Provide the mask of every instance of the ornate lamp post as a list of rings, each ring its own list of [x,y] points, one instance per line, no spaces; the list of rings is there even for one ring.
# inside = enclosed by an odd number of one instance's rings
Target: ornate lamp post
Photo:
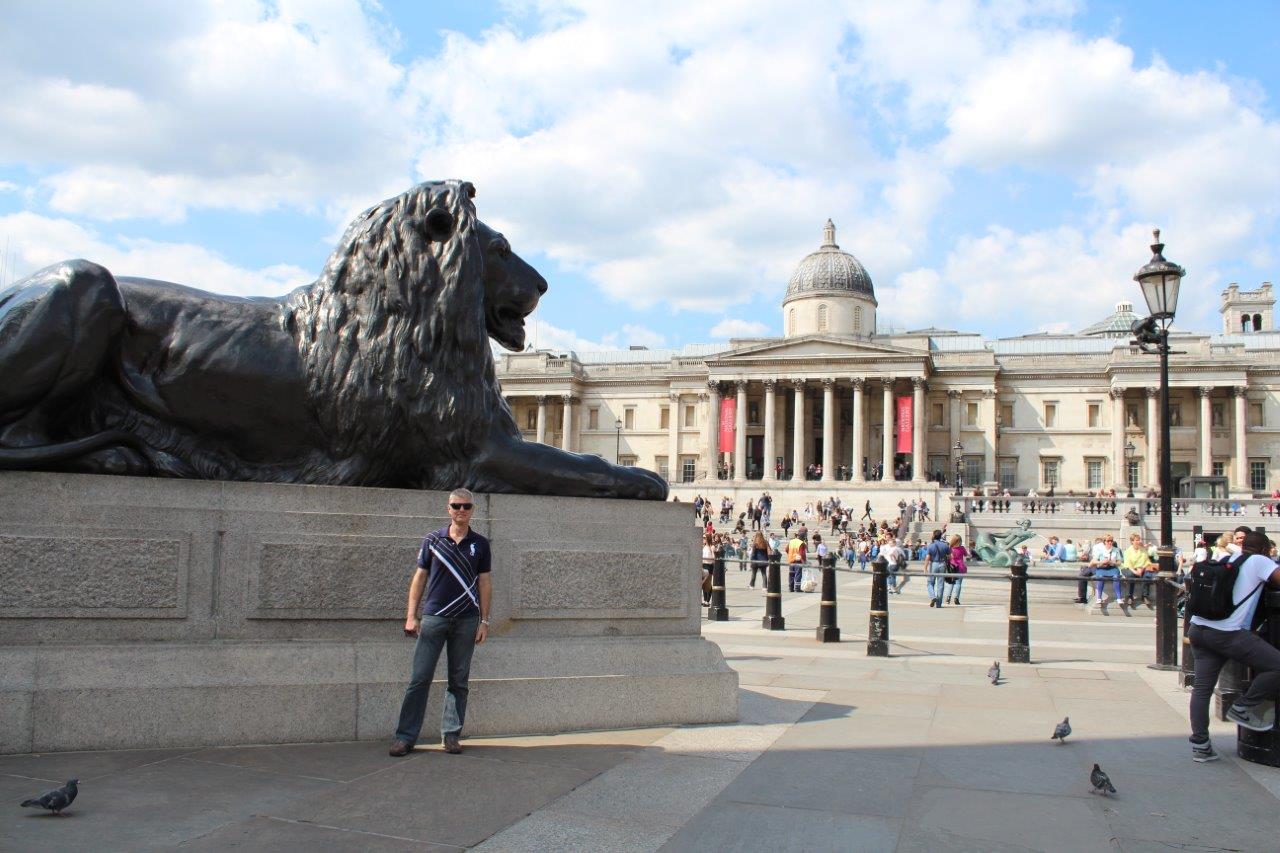
[[[954,462],[955,488],[955,497],[961,497],[963,488],[963,447],[961,442],[958,440],[952,449]]]
[[[1170,352],[1168,331],[1176,310],[1181,280],[1186,275],[1183,268],[1165,259],[1162,254],[1164,244],[1160,242],[1160,230],[1153,231],[1152,259],[1133,276],[1140,286],[1151,314],[1146,319],[1135,321],[1132,330],[1142,351],[1160,356],[1160,383],[1159,402],[1160,424],[1160,542],[1158,550],[1159,580],[1157,584],[1157,643],[1155,669],[1172,670],[1177,668],[1177,621],[1174,591],[1170,583],[1174,576],[1174,553],[1173,549],[1168,360]]]
[[[1130,440],[1124,447],[1124,457],[1125,461],[1124,474],[1125,479],[1128,490],[1127,493],[1127,498],[1134,498],[1132,479],[1130,476],[1131,461],[1136,451],[1135,445]]]
[[[615,465],[620,464],[620,437],[623,424],[621,419],[616,419],[615,422],[616,440],[615,449]]]

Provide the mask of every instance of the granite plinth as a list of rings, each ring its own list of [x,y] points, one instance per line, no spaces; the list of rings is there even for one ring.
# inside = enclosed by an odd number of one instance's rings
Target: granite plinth
[[[401,635],[405,597],[421,536],[446,524],[443,493],[390,490],[0,472],[0,701],[0,752],[320,741],[390,737],[414,645]],[[515,734],[729,721],[737,718],[737,678],[716,647],[700,638],[697,543],[683,506],[653,502],[495,495],[478,497],[474,526],[494,544],[492,634],[473,661],[468,734]],[[441,689],[433,689],[424,740],[437,718]]]

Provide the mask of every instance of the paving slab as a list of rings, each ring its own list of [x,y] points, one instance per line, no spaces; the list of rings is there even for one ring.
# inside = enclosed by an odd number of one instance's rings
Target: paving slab
[[[1075,798],[953,788],[922,787],[911,804],[909,819],[905,822],[899,851],[970,850],[1056,850],[1114,852],[1110,828],[1101,811],[1088,801]]]
[[[347,782],[381,771],[399,767],[407,760],[413,760],[419,753],[400,759],[390,757],[385,749],[377,749],[374,743],[366,741],[314,744],[214,748],[204,749],[185,755],[189,761],[242,767],[287,776],[297,776],[332,781]]]
[[[11,775],[56,782],[61,785],[70,778],[77,778],[84,782],[91,782],[120,772],[190,754],[197,750],[189,749],[139,749],[133,750],[40,753],[0,756],[0,774]]]
[[[865,815],[857,815],[806,808],[800,809],[718,800],[678,831],[661,849],[665,853],[702,853],[709,850],[760,851],[766,853],[842,853],[854,849],[861,851],[894,851],[898,843],[900,828],[898,820]]]
[[[269,851],[276,853],[313,853],[318,850],[335,853],[404,853],[411,851],[461,851],[461,847],[426,843],[411,839],[398,838],[380,833],[355,832],[313,823],[289,821],[265,817],[256,817],[242,822],[226,826],[181,845],[179,849],[201,853],[226,850]]]

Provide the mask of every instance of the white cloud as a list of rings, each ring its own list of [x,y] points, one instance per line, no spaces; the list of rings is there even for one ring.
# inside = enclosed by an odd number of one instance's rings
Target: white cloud
[[[44,172],[55,211],[104,219],[131,217],[176,220],[192,207],[256,211],[279,204],[311,208],[351,194],[365,197],[390,185],[403,190],[412,153],[413,121],[399,95],[404,72],[390,60],[385,32],[357,0],[305,3],[245,0],[195,0],[180,4],[128,4],[128,8],[90,9],[79,3],[49,2],[8,8],[0,37],[0,111],[7,119],[0,140],[0,161],[25,164]]]
[[[735,318],[724,318],[709,330],[710,337],[721,339],[759,337],[768,334],[769,328],[764,322],[746,320]]]
[[[282,294],[314,280],[314,274],[290,265],[274,265],[258,269],[244,269],[201,246],[106,236],[66,219],[56,219],[25,212],[0,217],[0,234],[8,238],[15,278],[22,278],[39,269],[72,258],[84,258],[101,264],[118,276],[140,276],[173,282],[223,294],[272,296]]]

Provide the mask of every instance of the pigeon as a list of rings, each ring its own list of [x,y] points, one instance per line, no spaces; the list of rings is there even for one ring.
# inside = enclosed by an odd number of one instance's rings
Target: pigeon
[[[58,815],[73,802],[77,795],[78,791],[77,787],[78,779],[71,779],[62,787],[49,791],[38,797],[28,799],[20,803],[21,807],[37,807],[49,810]]]
[[[987,676],[993,685],[997,685],[1000,681],[1001,675],[1000,665],[998,661],[994,661],[992,665],[987,672]]]
[[[1091,789],[1091,793],[1100,794],[1105,796],[1116,793],[1116,789],[1106,773],[1102,771],[1099,765],[1095,763],[1090,775]]]
[[[1053,734],[1050,740],[1057,740],[1061,743],[1065,743],[1065,739],[1073,732],[1069,723],[1069,717],[1064,717],[1064,720],[1056,726]]]

